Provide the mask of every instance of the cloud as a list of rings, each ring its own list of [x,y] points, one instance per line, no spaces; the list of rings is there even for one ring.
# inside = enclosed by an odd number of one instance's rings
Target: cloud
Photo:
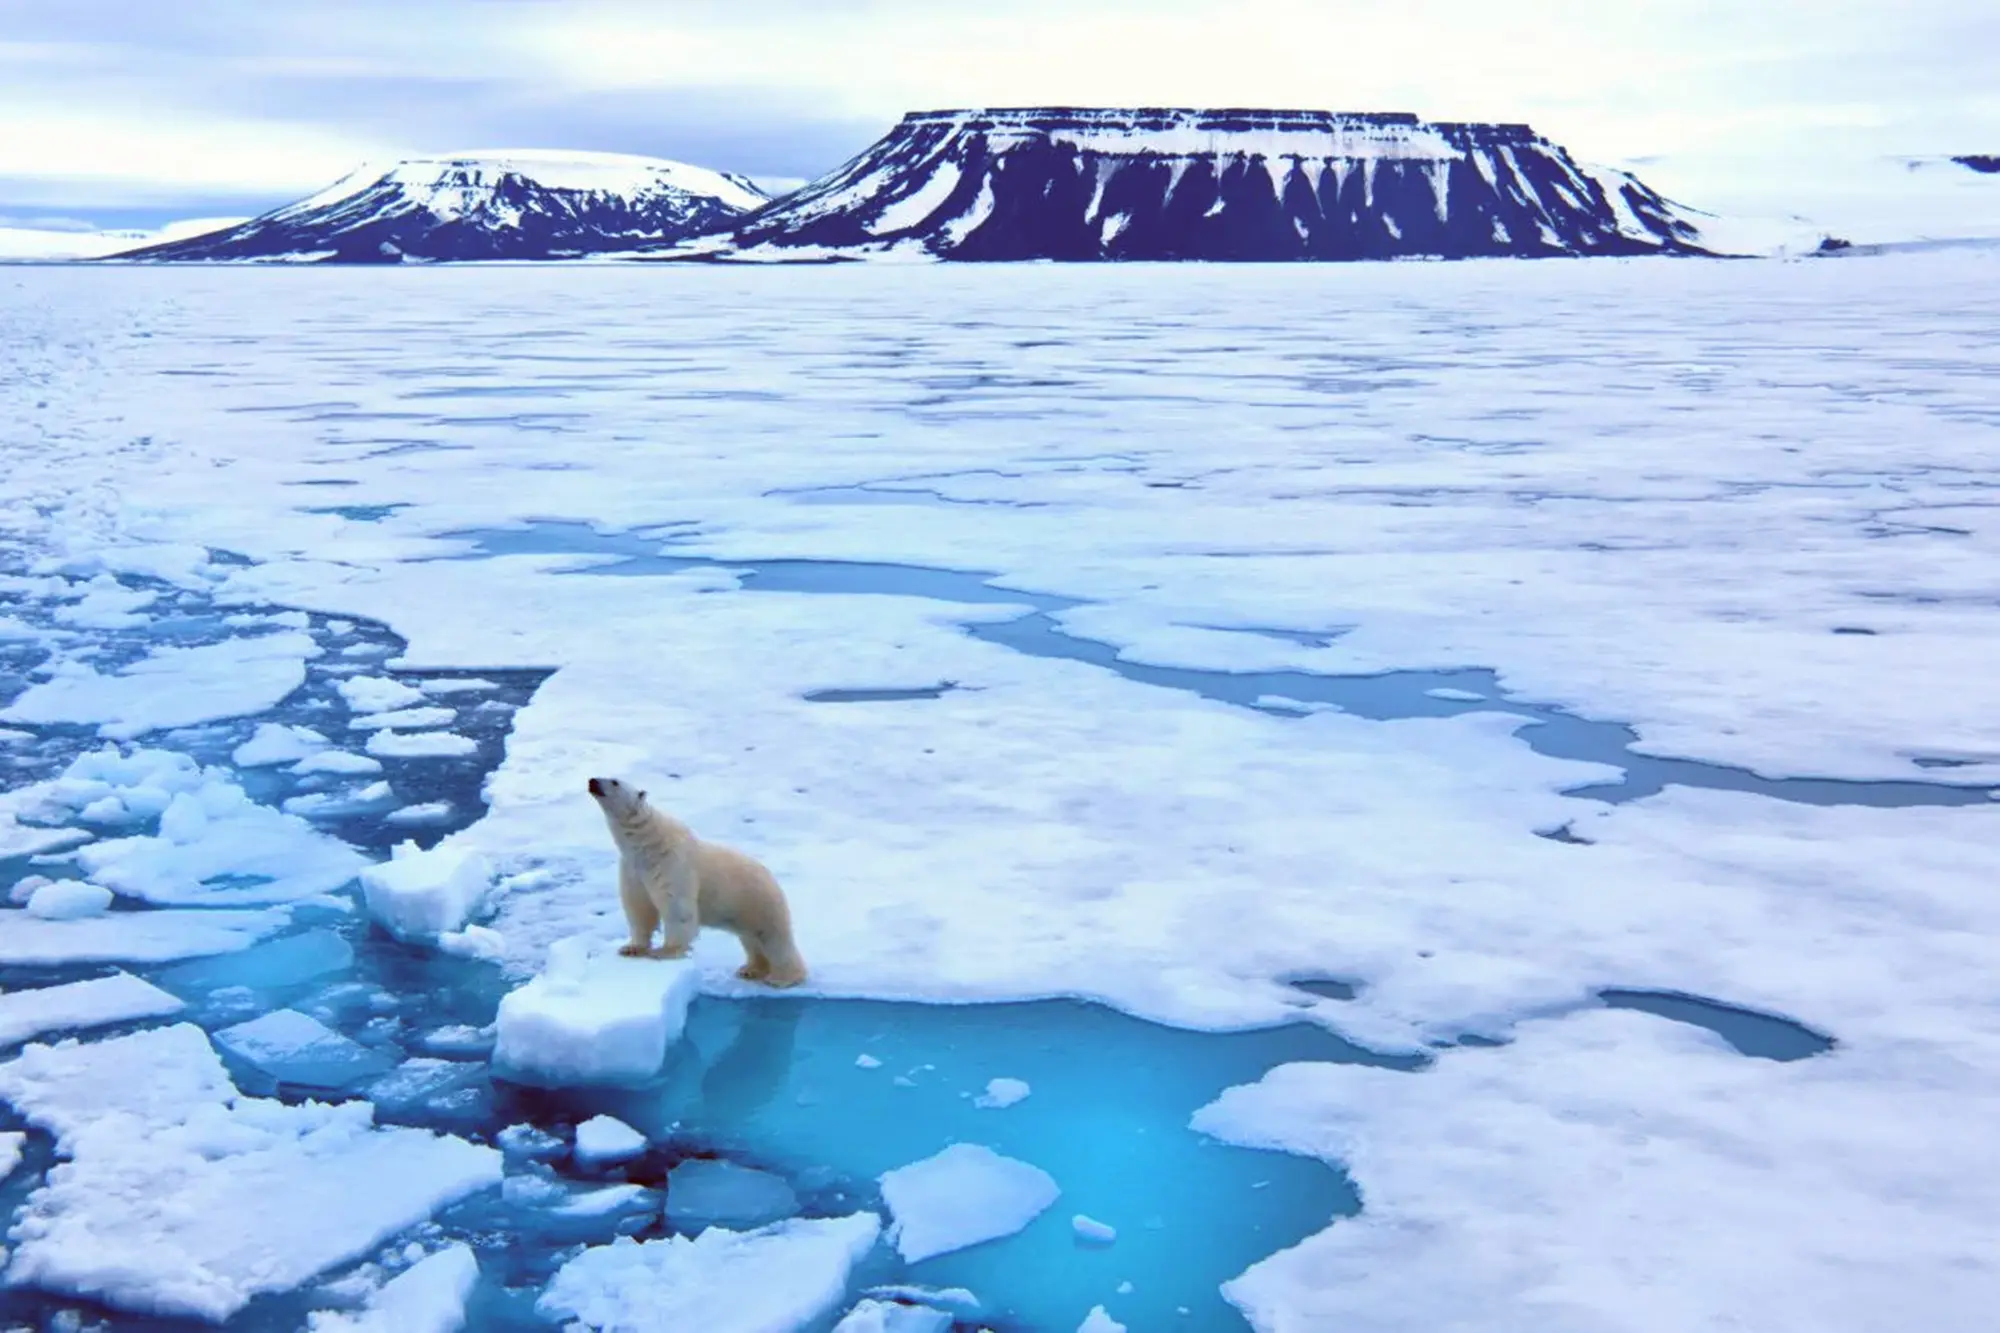
[[[861,150],[907,108],[1020,104],[1280,105],[1412,112],[1436,118],[1526,120],[1588,158],[1786,153],[1810,143],[1878,153],[1991,149],[2000,139],[1988,54],[2000,46],[2000,12],[1985,0],[1622,0],[1616,6],[1567,0],[1401,0],[1011,0],[1005,8],[906,0],[653,0],[222,0],[151,6],[108,0],[7,0],[6,40],[0,42],[0,209],[116,200],[277,198],[314,189],[363,161],[478,147],[571,147],[656,154],[765,177],[815,177]]]

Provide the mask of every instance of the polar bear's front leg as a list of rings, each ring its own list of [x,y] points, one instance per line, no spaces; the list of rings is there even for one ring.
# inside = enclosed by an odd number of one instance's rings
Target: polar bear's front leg
[[[618,950],[621,955],[631,957],[644,956],[649,950],[653,934],[659,923],[659,913],[637,873],[621,858],[619,876],[620,900],[628,922],[629,942]]]
[[[699,930],[699,883],[692,856],[684,851],[675,851],[657,871],[657,877],[648,887],[662,924],[662,944],[650,953],[652,957],[664,959],[680,958],[687,955]]]

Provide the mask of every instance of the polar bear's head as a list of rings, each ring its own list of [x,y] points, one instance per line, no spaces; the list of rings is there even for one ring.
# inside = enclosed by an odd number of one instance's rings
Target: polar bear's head
[[[646,792],[615,778],[591,777],[587,784],[587,791],[598,803],[608,819],[615,823],[629,821],[647,811]]]

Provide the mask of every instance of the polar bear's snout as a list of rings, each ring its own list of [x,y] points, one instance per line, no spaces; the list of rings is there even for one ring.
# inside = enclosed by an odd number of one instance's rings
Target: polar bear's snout
[[[645,807],[646,793],[615,778],[591,777],[586,784],[588,792],[608,814],[616,817],[629,816]]]

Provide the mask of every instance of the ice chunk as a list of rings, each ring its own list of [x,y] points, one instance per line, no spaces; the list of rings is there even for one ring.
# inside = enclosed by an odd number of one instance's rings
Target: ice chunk
[[[366,747],[369,753],[386,758],[460,757],[477,751],[477,743],[470,738],[448,732],[436,731],[403,732],[383,729],[371,736]]]
[[[102,840],[78,851],[78,864],[88,875],[119,893],[162,904],[240,905],[283,902],[329,893],[347,884],[368,861],[348,845],[315,830],[304,819],[252,802],[236,784],[210,778],[196,791],[205,820],[198,835],[185,842],[166,836],[139,836]],[[210,882],[227,879],[236,881],[228,886]],[[187,824],[172,831],[188,835]]]
[[[576,1128],[574,1154],[577,1161],[585,1165],[609,1164],[627,1160],[644,1153],[647,1143],[645,1136],[625,1123],[607,1115],[600,1114],[582,1122]]]
[[[326,974],[343,971],[352,966],[355,953],[347,940],[333,930],[317,928],[265,943],[225,957],[179,965],[157,975],[160,983],[188,997],[231,987],[247,987],[266,991],[298,984]]]
[[[1116,1241],[1117,1235],[1116,1229],[1107,1224],[1082,1214],[1075,1214],[1072,1219],[1072,1227],[1074,1234],[1079,1242],[1096,1245],[1108,1245]]]
[[[449,802],[439,801],[406,806],[386,813],[383,817],[384,822],[400,825],[415,825],[445,822],[451,817],[452,807]]]
[[[114,896],[109,889],[83,881],[70,879],[46,882],[35,889],[26,900],[26,909],[31,915],[44,920],[73,920],[101,915],[110,907]]]
[[[567,1217],[596,1217],[624,1211],[655,1211],[658,1207],[655,1192],[638,1185],[627,1183],[577,1191],[568,1194],[550,1210],[557,1215]]]
[[[574,1319],[584,1328],[605,1333],[634,1333],[654,1329],[727,1330],[731,1333],[791,1333],[830,1313],[843,1298],[852,1268],[874,1245],[881,1223],[872,1212],[837,1218],[788,1221],[745,1234],[714,1227],[692,1239],[676,1236],[641,1242],[622,1237],[608,1245],[590,1247],[561,1267],[535,1307],[544,1317]]]
[[[893,1219],[891,1238],[905,1262],[910,1263],[1018,1233],[1056,1201],[1060,1192],[1051,1176],[1032,1165],[1000,1155],[981,1145],[958,1143],[924,1160],[888,1171],[879,1178],[883,1197]]]
[[[493,874],[485,856],[462,847],[438,846],[425,852],[408,840],[393,848],[391,860],[366,867],[359,875],[369,916],[401,940],[431,939],[463,929],[473,914],[485,903]]]
[[[286,813],[309,819],[342,817],[375,807],[394,798],[393,790],[388,782],[378,782],[339,793],[318,792],[306,793],[286,799],[281,806]]]
[[[0,860],[32,856],[59,851],[91,839],[94,835],[86,830],[70,828],[49,828],[19,825],[10,813],[0,812]]]
[[[112,913],[97,917],[55,921],[39,919],[23,909],[0,909],[0,964],[55,965],[89,962],[156,963],[244,950],[259,939],[285,927],[291,918],[284,910],[169,910]]]
[[[356,676],[338,682],[337,688],[352,712],[367,714],[382,713],[419,703],[425,698],[423,691],[385,677]]]
[[[23,1157],[26,1139],[25,1132],[0,1132],[0,1184],[4,1182],[18,1166]]]
[[[1450,701],[1475,702],[1483,701],[1487,696],[1474,692],[1450,687],[1439,687],[1423,691],[1427,696]]]
[[[45,1033],[94,1027],[143,1018],[157,1017],[176,1013],[184,1007],[180,999],[130,974],[119,972],[107,977],[33,989],[0,993],[0,1050]]]
[[[973,1100],[976,1107],[992,1109],[1003,1109],[1016,1104],[1030,1095],[1031,1089],[1027,1082],[1015,1078],[999,1077],[989,1081],[984,1092]]]
[[[480,678],[439,678],[420,681],[420,688],[426,694],[433,695],[491,690],[499,688],[496,682]]]
[[[505,939],[500,933],[484,926],[473,924],[455,932],[449,932],[436,937],[439,951],[456,956],[498,962],[505,958]]]
[[[0,1099],[14,1104],[30,1123],[49,1130],[63,1142],[98,1120],[131,1115],[153,1124],[179,1123],[198,1106],[224,1103],[237,1092],[204,1032],[193,1024],[179,1023],[84,1045],[73,1040],[27,1046],[11,1061],[0,1063]]]
[[[480,1064],[429,1057],[417,1057],[406,1061],[381,1078],[367,1085],[363,1093],[383,1114],[401,1114],[486,1081],[485,1067]]]
[[[384,1285],[361,1313],[316,1312],[310,1316],[309,1333],[455,1333],[465,1326],[465,1304],[479,1277],[478,1265],[471,1247],[456,1243],[423,1258]]]
[[[659,1072],[670,1046],[680,1038],[688,1007],[700,986],[700,973],[693,961],[623,957],[578,938],[551,945],[547,970],[500,1000],[493,1065],[502,1076],[517,1082],[553,1085],[644,1082]]]
[[[883,1061],[865,1052],[857,1056],[855,1063],[857,1067],[865,1069],[879,1068]]]
[[[666,1216],[671,1225],[683,1230],[718,1225],[740,1229],[754,1227],[797,1214],[800,1202],[792,1186],[778,1175],[721,1160],[689,1159],[675,1166],[668,1176]]]
[[[60,664],[51,679],[33,684],[0,713],[0,719],[35,724],[97,724],[101,735],[125,740],[153,731],[261,713],[273,708],[306,681],[305,661],[321,652],[307,633],[283,632],[264,636],[232,638],[215,644],[159,647],[116,674],[104,675],[86,663],[70,659]]]
[[[330,743],[324,735],[310,728],[269,722],[258,723],[251,738],[237,747],[232,754],[232,761],[240,768],[262,767],[303,760],[327,748]]]
[[[383,766],[379,760],[367,755],[343,750],[328,749],[306,757],[291,766],[290,772],[301,775],[316,774],[333,774],[346,776],[365,775],[380,772]]]
[[[948,1312],[921,1305],[909,1305],[870,1298],[863,1300],[847,1313],[834,1328],[833,1333],[949,1333],[953,1320]]]
[[[60,1294],[92,1299],[142,1313],[225,1321],[259,1294],[289,1290],[424,1220],[442,1206],[501,1179],[499,1152],[424,1130],[375,1127],[369,1103],[290,1105],[236,1094],[201,1030],[184,1023],[93,1044],[33,1045],[0,1068],[0,1093],[33,1122],[52,1130],[69,1162],[52,1173],[17,1215],[10,1280]]]
[[[507,1155],[533,1159],[551,1158],[560,1154],[564,1146],[561,1139],[534,1126],[524,1123],[508,1126],[496,1135],[496,1143]]]
[[[359,715],[350,718],[348,725],[351,729],[364,730],[395,728],[429,728],[446,726],[456,718],[456,710],[435,706],[424,706],[388,712]]]
[[[392,1063],[389,1058],[334,1031],[310,1016],[292,1009],[282,1009],[215,1032],[214,1041],[225,1050],[283,1083],[322,1089],[344,1088],[388,1070]]]
[[[1095,1306],[1089,1313],[1077,1329],[1077,1333],[1126,1333],[1126,1325],[1113,1320],[1103,1306]]]

